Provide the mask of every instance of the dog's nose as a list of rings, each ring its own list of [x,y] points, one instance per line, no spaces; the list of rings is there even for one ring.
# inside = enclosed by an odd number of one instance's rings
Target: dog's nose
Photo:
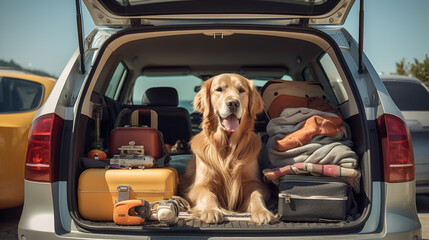
[[[231,99],[227,101],[227,106],[230,110],[231,111],[236,111],[238,108],[240,104],[238,100],[236,99]]]

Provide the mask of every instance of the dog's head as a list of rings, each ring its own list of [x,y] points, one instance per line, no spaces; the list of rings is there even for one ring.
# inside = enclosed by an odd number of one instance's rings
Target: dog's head
[[[206,126],[212,128],[219,128],[229,133],[234,132],[241,128],[248,128],[253,129],[253,125],[256,114],[262,111],[263,107],[263,102],[253,82],[237,74],[220,74],[204,82],[200,90],[194,100],[194,108],[203,114],[203,128]]]

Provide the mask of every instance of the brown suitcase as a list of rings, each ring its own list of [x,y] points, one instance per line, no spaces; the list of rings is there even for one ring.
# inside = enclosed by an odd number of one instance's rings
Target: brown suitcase
[[[110,136],[110,147],[109,145],[110,153],[110,157],[120,154],[119,148],[125,146],[129,146],[132,141],[135,146],[144,146],[144,155],[149,155],[155,158],[155,166],[161,167],[165,166],[169,162],[169,157],[164,145],[163,137],[161,132],[156,129],[158,119],[157,114],[154,110],[148,109],[140,109],[134,111],[131,115],[131,127],[120,127],[115,129],[111,131]],[[141,127],[138,123],[139,119],[143,115],[150,116],[150,127],[146,126]]]
[[[119,148],[123,146],[128,146],[130,141],[134,141],[136,146],[140,145],[144,147],[144,154],[153,156],[156,159],[162,158],[164,154],[163,150],[162,135],[157,129],[145,127],[123,127],[112,130],[110,137],[110,153],[111,157],[120,154]]]
[[[171,199],[173,195],[177,195],[178,173],[174,168],[168,167],[167,168],[133,169],[87,169],[80,175],[78,185],[78,207],[80,215],[86,219],[96,221],[113,221],[113,210],[117,201],[137,199],[142,199],[150,202]]]
[[[158,117],[156,111],[149,109],[137,109],[132,112],[130,118],[130,124],[124,127],[120,127],[115,129],[111,131],[110,150],[110,155],[112,156],[120,153],[119,148],[123,146],[129,146],[130,141],[134,141],[136,146],[143,145],[146,149],[145,155],[152,155],[155,159],[161,157],[162,157],[162,151],[160,152],[159,148],[162,147],[163,142],[162,139],[162,134],[156,130],[157,128]],[[143,121],[141,120],[147,120],[144,125],[138,123]]]

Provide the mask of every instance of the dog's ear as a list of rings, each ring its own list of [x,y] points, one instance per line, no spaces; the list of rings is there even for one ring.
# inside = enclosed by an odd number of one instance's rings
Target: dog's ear
[[[199,91],[195,97],[193,101],[193,105],[194,109],[201,113],[203,112],[203,98],[205,97],[201,95],[204,95],[202,87],[201,87]]]
[[[260,113],[263,109],[264,107],[262,98],[259,93],[253,81],[249,80],[250,93],[249,96],[249,111],[254,119],[255,117],[256,119],[256,114]]]
[[[195,97],[193,103],[194,109],[201,113],[204,113],[205,110],[209,110],[210,104],[209,106],[210,102],[209,95],[211,94],[209,93],[211,84],[211,78],[203,83],[199,91]]]

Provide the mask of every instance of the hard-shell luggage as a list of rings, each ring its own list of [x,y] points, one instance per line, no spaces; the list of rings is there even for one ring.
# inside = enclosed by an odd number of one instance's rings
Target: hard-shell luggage
[[[346,219],[352,206],[352,199],[350,185],[340,179],[328,177],[322,177],[302,175],[286,175],[280,178],[279,191],[278,210],[280,219],[286,221],[302,221],[307,222],[340,221]]]
[[[126,147],[137,146],[142,147],[142,153],[137,153],[137,154],[150,156],[155,159],[155,166],[162,167],[168,163],[169,157],[164,145],[163,135],[157,128],[158,117],[156,112],[150,109],[139,109],[132,112],[130,117],[131,121],[131,126],[118,127],[111,131],[110,135],[109,154],[111,158],[118,157],[117,155],[124,154],[120,151]],[[142,121],[146,124],[141,125]],[[126,159],[124,156],[122,159]]]
[[[166,168],[134,169],[87,169],[80,175],[78,185],[78,208],[81,216],[86,219],[96,221],[113,221],[113,212],[115,204],[119,201],[137,199],[145,200],[151,202],[170,199],[177,194],[178,176],[177,171],[173,168]]]
[[[157,159],[162,157],[164,152],[163,151],[162,135],[157,129],[145,127],[123,127],[112,130],[110,136],[110,153],[111,157],[120,153],[119,147],[128,146],[132,140],[136,146],[144,146],[144,155],[150,155]]]

